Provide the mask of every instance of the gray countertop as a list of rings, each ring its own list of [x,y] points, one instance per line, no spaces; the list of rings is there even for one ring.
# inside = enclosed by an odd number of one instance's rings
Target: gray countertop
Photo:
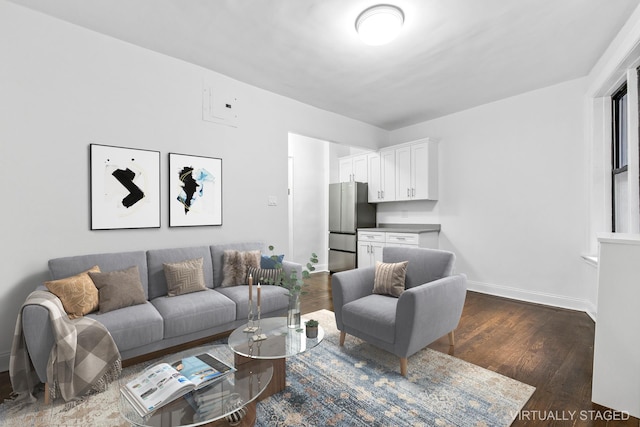
[[[378,224],[378,227],[368,228],[358,228],[358,231],[369,231],[384,232],[407,233],[416,233],[439,232],[441,228],[440,224]]]

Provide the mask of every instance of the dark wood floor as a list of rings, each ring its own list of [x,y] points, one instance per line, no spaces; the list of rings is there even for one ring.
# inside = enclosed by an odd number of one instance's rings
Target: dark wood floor
[[[585,313],[516,301],[472,292],[468,292],[463,314],[457,331],[454,356],[536,387],[536,391],[512,426],[640,426],[639,420],[634,418],[625,421],[609,420],[611,413],[591,403],[591,385],[594,335],[594,323]],[[302,298],[301,307],[304,314],[321,309],[333,310],[329,275],[325,273],[316,273],[308,281],[307,292]],[[11,390],[7,372],[0,373],[0,401],[7,397]],[[450,353],[448,341],[446,336],[428,346],[438,351]],[[126,365],[141,361],[132,359]]]

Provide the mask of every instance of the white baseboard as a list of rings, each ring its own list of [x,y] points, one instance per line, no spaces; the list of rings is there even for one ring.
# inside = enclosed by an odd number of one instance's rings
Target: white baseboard
[[[468,280],[468,289],[472,291],[533,303],[585,312],[590,317],[595,321],[596,319],[596,308],[594,304],[587,300],[574,298],[548,293],[531,291],[510,287]]]

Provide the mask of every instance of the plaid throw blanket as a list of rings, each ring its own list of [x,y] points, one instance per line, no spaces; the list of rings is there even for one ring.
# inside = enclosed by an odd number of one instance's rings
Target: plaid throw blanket
[[[67,402],[80,399],[85,395],[106,390],[108,384],[119,377],[121,371],[120,354],[110,334],[100,322],[89,318],[69,319],[59,299],[52,293],[45,291],[34,291],[28,296],[19,313],[14,334],[10,358],[10,377],[14,393],[18,395],[17,400],[27,399],[34,400],[32,394],[34,387],[39,381],[29,357],[22,328],[22,308],[28,305],[40,305],[46,308],[49,312],[55,338],[55,343],[50,354],[47,369],[47,380],[52,400],[59,394]]]

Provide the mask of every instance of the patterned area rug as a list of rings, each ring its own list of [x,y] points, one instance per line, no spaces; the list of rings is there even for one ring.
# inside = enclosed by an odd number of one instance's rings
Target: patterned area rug
[[[261,427],[286,426],[509,426],[531,396],[535,388],[439,352],[426,348],[409,358],[409,377],[404,379],[399,373],[399,358],[348,335],[344,347],[338,347],[339,336],[332,311],[322,310],[304,317],[317,319],[325,330],[325,338],[320,345],[307,352],[287,360],[287,389],[259,403],[256,425]],[[92,396],[76,407],[66,410],[63,402],[59,399],[52,405],[44,405],[42,393],[38,394],[36,403],[24,407],[6,403],[0,404],[0,425],[10,427],[45,426],[128,426],[120,416],[117,404],[119,393],[117,385],[113,383],[106,392]],[[132,376],[143,367],[138,365],[123,369],[123,377]]]

